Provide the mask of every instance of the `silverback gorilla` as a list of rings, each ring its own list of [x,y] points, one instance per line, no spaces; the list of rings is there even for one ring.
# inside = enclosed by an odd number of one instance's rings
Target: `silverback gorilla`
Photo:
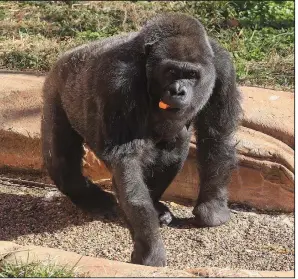
[[[113,184],[118,202],[131,233],[134,246],[131,258],[133,263],[156,266],[166,266],[166,254],[159,230],[160,223],[170,223],[171,215],[159,201],[162,195],[183,165],[188,153],[191,129],[195,131],[198,152],[197,156],[200,175],[200,191],[196,205],[193,210],[198,226],[215,226],[225,223],[230,217],[227,201],[227,186],[232,170],[236,165],[235,145],[232,137],[238,125],[241,113],[240,94],[236,87],[234,67],[229,54],[213,40],[207,37],[205,30],[199,21],[189,16],[181,14],[165,14],[152,19],[138,32],[97,41],[83,45],[65,53],[53,67],[46,79],[43,90],[42,143],[44,162],[50,176],[59,189],[80,207],[89,209],[109,207],[113,204],[112,195],[102,190],[82,175],[81,164],[83,153],[83,143],[87,144],[106,165],[113,175]]]

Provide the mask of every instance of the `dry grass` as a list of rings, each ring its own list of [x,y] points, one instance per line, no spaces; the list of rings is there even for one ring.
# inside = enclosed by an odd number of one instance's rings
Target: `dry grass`
[[[71,1],[67,3],[60,1],[28,1],[20,2],[7,1],[0,3],[0,69],[29,70],[45,72],[49,70],[59,54],[72,47],[86,42],[119,34],[139,30],[146,20],[159,13],[166,12],[181,12],[189,14],[198,18],[202,21],[210,35],[220,41],[220,43],[232,53],[236,65],[238,82],[242,85],[254,85],[278,89],[294,91],[294,27],[282,27],[278,28],[268,27],[256,28],[252,26],[243,26],[229,27],[225,25],[226,20],[236,17],[240,20],[242,15],[235,13],[228,1],[208,2],[210,1],[192,2],[182,1],[156,2],[136,1],[138,2],[120,1]],[[271,23],[278,26],[277,22]]]

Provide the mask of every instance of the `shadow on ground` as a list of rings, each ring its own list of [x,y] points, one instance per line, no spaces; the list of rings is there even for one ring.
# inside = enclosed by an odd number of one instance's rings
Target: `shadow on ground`
[[[27,194],[26,195],[10,194],[1,193],[0,196],[1,203],[0,204],[0,240],[11,240],[24,235],[41,233],[43,232],[52,233],[72,225],[78,226],[79,225],[96,220],[100,220],[105,223],[110,222],[116,222],[121,223],[118,217],[96,214],[92,214],[84,212],[71,203],[66,197],[62,197],[54,201],[47,201],[42,197],[38,197]]]
[[[0,240],[12,240],[20,236],[31,234],[44,233],[42,232],[52,233],[70,226],[77,226],[97,220],[106,223],[112,222],[122,227],[126,227],[121,217],[121,213],[119,209],[116,211],[107,211],[103,213],[97,212],[92,213],[83,211],[77,207],[66,197],[60,197],[52,201],[48,201],[43,197],[39,197],[28,194],[13,194],[1,193],[0,196],[1,203],[0,204]],[[181,229],[194,227],[192,218],[174,218],[170,226]]]

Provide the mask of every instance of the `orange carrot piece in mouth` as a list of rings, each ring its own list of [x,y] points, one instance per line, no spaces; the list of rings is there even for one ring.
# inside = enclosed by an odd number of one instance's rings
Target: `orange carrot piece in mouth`
[[[164,109],[166,109],[170,107],[170,106],[162,101],[160,101],[159,104],[159,108]]]

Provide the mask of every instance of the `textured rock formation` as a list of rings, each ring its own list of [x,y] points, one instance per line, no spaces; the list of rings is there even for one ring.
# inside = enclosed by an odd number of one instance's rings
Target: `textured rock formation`
[[[243,125],[237,133],[236,137],[239,160],[239,167],[234,173],[230,185],[230,201],[244,203],[260,209],[280,210],[288,212],[293,211],[294,206],[294,93],[283,92],[251,87],[242,87],[243,97],[244,118]],[[0,90],[0,168],[11,168],[21,170],[42,170],[42,162],[40,152],[40,134],[41,88],[44,78],[30,75],[0,73],[0,82],[2,86]],[[198,175],[195,162],[195,147],[193,138],[187,162],[182,170],[164,195],[165,199],[178,201],[184,203],[193,203],[198,195]],[[83,162],[84,172],[95,181],[108,185],[110,180],[110,174],[104,166],[94,155],[87,147]]]

